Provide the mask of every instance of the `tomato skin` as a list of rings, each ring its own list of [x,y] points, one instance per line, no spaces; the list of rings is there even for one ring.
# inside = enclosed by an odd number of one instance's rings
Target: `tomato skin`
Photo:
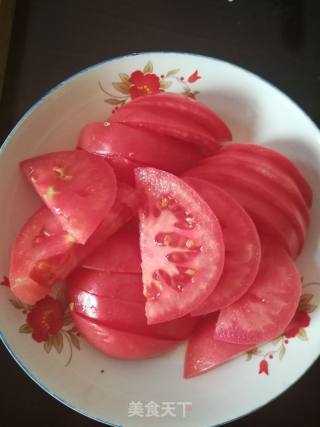
[[[177,347],[180,343],[179,341],[162,339],[131,333],[110,328],[105,325],[92,321],[77,313],[73,312],[72,315],[73,320],[78,330],[83,337],[98,350],[109,356],[120,359],[133,360],[145,359],[155,357],[172,350]]]
[[[185,356],[184,373],[184,378],[191,378],[203,374],[216,367],[232,359],[253,348],[253,345],[245,345],[229,343],[219,340],[214,337],[218,313],[217,313],[206,316],[202,319],[189,340]]]
[[[261,256],[261,250],[260,239],[253,221],[245,211],[230,195],[214,185],[206,181],[195,178],[185,178],[185,181],[195,189],[199,193],[212,209],[216,215],[219,221],[221,226],[225,244],[225,262],[223,272],[217,286],[204,302],[190,314],[197,316],[211,313],[226,307],[234,302],[242,296],[249,289],[256,277],[258,272]]]
[[[91,153],[101,155],[111,159],[114,157],[122,157],[141,164],[141,166],[146,165],[152,166],[177,174],[181,173],[199,161],[203,156],[201,150],[190,144],[186,144],[176,138],[158,133],[147,129],[131,127],[121,123],[107,122],[108,126],[104,123],[98,122],[87,124],[83,129],[80,136],[79,147]]]
[[[261,241],[262,245],[262,254],[260,267],[257,278],[246,294],[237,301],[220,312],[217,323],[215,333],[215,338],[228,342],[238,344],[254,344],[268,341],[276,338],[282,334],[294,316],[300,300],[302,287],[299,273],[293,261],[283,249],[275,242],[264,237]]]
[[[313,195],[312,192],[312,188],[296,166],[285,156],[269,147],[253,144],[248,144],[243,143],[239,144],[228,144],[224,146],[221,152],[225,154],[233,154],[240,153],[246,155],[247,158],[257,159],[261,165],[270,165],[277,168],[280,171],[292,179],[300,191],[308,207],[311,207]]]
[[[145,303],[143,293],[143,287],[141,275],[135,274],[124,274],[108,273],[80,268],[75,271],[68,279],[67,283],[69,301],[74,312],[112,328],[142,335],[165,339],[183,340],[189,337],[199,320],[188,316],[171,321],[155,325],[147,325],[147,320],[145,314]]]
[[[135,186],[134,170],[138,167],[142,167],[147,166],[140,162],[128,159],[124,157],[118,156],[109,156],[106,160],[110,165],[113,169],[116,176],[118,182],[129,184],[131,186]]]
[[[146,306],[146,313],[149,324],[154,324],[185,316],[204,301],[216,286],[222,273],[224,262],[224,244],[220,224],[211,209],[195,190],[180,179],[168,173],[151,168],[138,168],[136,172],[137,187],[144,196],[144,202],[140,209],[140,243],[144,289],[144,293],[147,299]]]
[[[64,230],[68,232],[77,242],[84,244],[97,228],[113,205],[117,194],[117,186],[115,174],[109,164],[99,157],[81,150],[75,150],[51,153],[25,160],[21,164],[21,168],[39,195],[61,224]]]
[[[116,202],[96,231],[89,239],[85,245],[75,243],[62,228],[59,222],[46,206],[39,209],[25,224],[16,238],[11,253],[10,272],[9,276],[11,289],[15,296],[25,303],[31,305],[42,299],[49,293],[51,288],[57,281],[62,280],[81,263],[91,252],[120,227],[132,218],[135,213],[137,200],[135,192],[128,186],[120,184]]]

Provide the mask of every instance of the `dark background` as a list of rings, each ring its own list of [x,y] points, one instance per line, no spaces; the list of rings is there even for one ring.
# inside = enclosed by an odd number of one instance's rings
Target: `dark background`
[[[277,86],[295,100],[320,127],[320,2],[316,0],[201,0],[181,1],[153,0],[145,1],[113,0],[18,0],[16,9],[3,94],[0,106],[0,141],[4,138],[24,112],[44,93],[62,80],[85,67],[109,58],[133,52],[162,50],[194,52],[227,60],[255,72]],[[1,425],[11,427],[26,425],[53,427],[60,426],[98,426],[97,423],[77,414],[51,398],[29,379],[17,366],[1,344],[0,349],[1,382],[0,391],[0,409]],[[251,415],[232,423],[232,427],[257,426],[261,427],[278,426],[319,427],[319,413],[318,406],[320,383],[320,365],[319,360],[293,387],[275,401]]]

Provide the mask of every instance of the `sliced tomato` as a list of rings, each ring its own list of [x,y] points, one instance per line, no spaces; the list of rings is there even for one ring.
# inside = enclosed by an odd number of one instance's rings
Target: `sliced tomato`
[[[114,203],[117,191],[116,179],[112,168],[103,159],[81,150],[68,151],[51,153],[23,161],[21,164],[21,168],[45,203],[61,223],[62,227],[79,243],[85,243],[106,216]]]
[[[232,158],[237,165],[241,164],[241,169],[252,173],[256,173],[257,178],[264,183],[266,187],[272,186],[272,191],[276,192],[279,197],[285,200],[290,199],[290,203],[293,203],[295,207],[299,212],[303,219],[303,220],[307,226],[310,220],[309,215],[308,207],[299,189],[293,179],[289,175],[285,173],[277,166],[276,162],[270,162],[270,163],[261,161],[258,156],[247,156],[247,153],[236,150],[223,151],[220,153],[225,157]],[[206,164],[205,159],[201,164]],[[211,162],[208,158],[208,164]]]
[[[217,217],[221,226],[225,245],[225,262],[222,275],[217,286],[204,302],[192,312],[192,315],[202,315],[219,310],[231,304],[240,298],[249,289],[256,277],[259,268],[261,252],[260,240],[255,225],[249,216],[241,206],[227,193],[210,183],[206,181],[194,178],[187,178],[184,180],[199,193],[212,209]]]
[[[110,123],[120,123],[132,126],[132,127],[147,130],[178,139],[187,143],[195,144],[196,146],[201,147],[208,153],[216,153],[221,146],[221,140],[231,140],[232,136],[226,125],[212,112],[206,107],[202,106],[196,101],[189,101],[178,95],[173,95],[173,103],[164,102],[164,103],[158,101],[165,98],[150,95],[145,102],[139,101],[131,101],[115,111],[109,119]],[[204,116],[198,113],[201,108],[205,110]],[[174,103],[178,104],[176,108],[171,108]],[[182,108],[178,105],[183,104]]]
[[[283,212],[293,224],[301,238],[304,242],[306,231],[309,221],[309,216],[308,209],[302,197],[299,204],[299,191],[290,185],[290,181],[286,183],[281,174],[277,174],[259,165],[255,167],[253,163],[237,156],[220,154],[209,158],[202,163],[206,166],[213,169],[215,175],[223,176],[226,174],[245,180],[249,186],[259,190],[260,194],[267,200]],[[298,196],[298,199],[292,196],[291,190],[294,191],[294,196]]]
[[[286,175],[291,177],[291,178],[299,189],[307,205],[310,207],[312,202],[312,188],[292,161],[280,153],[268,147],[254,144],[228,144],[223,149],[223,153],[240,153],[245,154],[247,158],[257,159],[262,166],[269,166],[276,167]]]
[[[144,106],[150,109],[157,107],[169,112],[178,112],[185,116],[186,119],[200,124],[215,136],[215,139],[220,142],[231,141],[232,139],[232,135],[230,130],[222,120],[214,111],[198,101],[189,97],[167,92],[161,92],[159,93],[133,99],[130,103],[126,104],[125,107],[128,108],[139,106]]]
[[[79,142],[80,148],[92,153],[109,157],[116,156],[120,156],[168,171],[177,174],[181,173],[200,160],[203,156],[200,149],[191,144],[187,144],[171,136],[162,135],[152,130],[131,127],[121,123],[111,122],[97,122],[87,124],[82,130]]]
[[[189,340],[185,356],[184,373],[184,378],[191,378],[203,374],[212,369],[232,359],[253,348],[253,345],[245,345],[230,343],[218,340],[214,337],[217,319],[217,315],[215,314],[203,318]]]
[[[285,214],[261,194],[259,187],[254,186],[253,182],[219,171],[215,172],[212,166],[198,166],[187,172],[185,176],[195,177],[207,180],[221,188],[227,192],[246,210],[253,220],[259,232],[265,234],[271,235],[277,239],[280,245],[282,245],[294,259],[300,253],[303,243],[302,239]]]
[[[137,168],[136,173],[137,188],[144,194],[145,200],[140,210],[140,246],[141,250],[144,293],[147,300],[146,305],[146,313],[149,324],[157,323],[174,319],[188,314],[206,299],[216,286],[221,275],[224,263],[224,245],[221,229],[218,221],[211,209],[195,190],[180,179],[168,173],[150,168]]]
[[[73,312],[72,315],[75,325],[82,336],[97,349],[109,356],[121,359],[134,360],[155,357],[167,352],[175,348],[179,345],[180,341],[160,339],[152,337],[116,330],[93,321],[77,313]]]
[[[262,239],[262,254],[259,272],[255,281],[246,294],[233,304],[221,311],[217,323],[215,334],[215,338],[228,342],[239,344],[255,344],[259,342],[266,342],[279,336],[283,333],[293,317],[298,306],[301,294],[301,285],[300,276],[293,262],[286,252],[274,242]]]
[[[123,273],[141,273],[141,259],[139,243],[139,233],[138,224],[135,222],[130,222],[110,237],[100,246],[86,259],[84,261],[82,265],[87,268],[108,272]]]
[[[189,337],[198,321],[190,316],[155,325],[147,325],[145,313],[145,303],[143,293],[143,287],[141,275],[133,274],[111,274],[99,272],[91,270],[78,269],[68,278],[68,290],[69,300],[71,304],[72,310],[109,327],[130,332],[167,339],[183,340]]]
[[[135,203],[134,198],[135,193],[126,186],[121,185],[114,205],[98,228],[89,239],[85,245],[77,244],[62,228],[60,223],[47,207],[40,208],[25,224],[15,240],[11,254],[10,277],[10,285],[13,292],[20,300],[28,304],[34,304],[48,294],[53,284],[59,280],[63,279],[75,268],[99,245],[125,223],[130,220],[134,212]]]

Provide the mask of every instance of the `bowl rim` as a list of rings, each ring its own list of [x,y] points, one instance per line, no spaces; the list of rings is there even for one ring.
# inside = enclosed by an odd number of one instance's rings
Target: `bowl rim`
[[[253,72],[241,66],[225,60],[207,55],[190,52],[166,51],[145,51],[141,52],[134,52],[122,55],[115,56],[92,65],[88,66],[73,74],[54,86],[36,101],[24,112],[16,124],[5,138],[0,148],[0,161],[6,148],[17,131],[33,112],[41,106],[41,104],[60,88],[84,74],[105,64],[126,58],[153,55],[166,55],[170,56],[178,55],[196,57],[212,60],[235,68],[262,82],[290,101],[316,130],[320,132],[318,126],[300,106],[300,105],[283,92],[276,86]],[[6,349],[20,368],[43,390],[56,400],[79,414],[95,421],[115,427],[126,427],[116,423],[104,418],[97,417],[84,410],[79,408],[52,391],[52,390],[40,381],[23,363],[16,354],[5,337],[2,331],[0,331],[0,339]],[[320,352],[301,375],[300,375],[284,390],[267,401],[248,412],[224,422],[204,427],[219,427],[243,418],[250,415],[269,404],[282,395],[290,388],[296,384],[311,368],[320,357]]]

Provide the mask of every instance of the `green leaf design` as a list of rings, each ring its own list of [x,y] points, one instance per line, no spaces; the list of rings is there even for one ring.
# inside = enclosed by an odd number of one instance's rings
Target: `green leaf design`
[[[151,61],[148,61],[143,70],[143,71],[145,74],[150,73],[154,72],[153,71],[153,63],[152,65]]]
[[[251,352],[247,352],[246,355],[246,361],[250,361],[251,360],[253,355],[252,354]]]
[[[70,325],[72,322],[72,317],[69,310],[66,312],[65,312],[63,321],[63,325],[66,326]]]
[[[282,344],[280,348],[279,355],[279,360],[282,360],[286,352],[286,348],[284,344]]]
[[[283,340],[283,336],[281,336],[277,338],[272,341],[272,344],[275,346],[281,341]]]
[[[105,102],[111,105],[118,105],[123,103],[123,101],[118,99],[113,98],[109,98],[105,100]]]
[[[125,73],[119,73],[119,77],[122,82],[125,83],[129,83],[129,79],[130,79],[129,75],[128,75]]]
[[[172,84],[172,82],[171,81],[161,80],[160,83],[160,87],[163,89],[168,89]]]
[[[29,334],[32,333],[32,327],[31,329],[30,325],[26,324],[22,324],[24,325],[20,326],[19,331],[19,333]]]
[[[179,73],[180,69],[173,69],[169,71],[168,71],[166,75],[166,77],[170,77],[175,75],[175,74]]]
[[[78,337],[72,333],[68,332],[69,335],[71,339],[71,341],[75,348],[76,347],[79,351],[80,349],[80,341]]]
[[[73,333],[77,333],[78,331],[76,327],[77,326],[74,326],[68,330],[67,331],[67,332],[72,334]]]
[[[307,341],[308,339],[307,333],[305,329],[304,328],[300,328],[300,329],[297,335],[298,338],[303,341]]]
[[[53,344],[53,337],[51,336],[50,335],[48,339],[44,344],[44,350],[45,350],[47,354],[49,354],[52,348]]]
[[[14,307],[17,309],[23,309],[25,308],[23,304],[18,300],[15,300],[11,299],[9,300],[10,302],[13,306]]]
[[[52,338],[52,342],[53,346],[59,354],[62,352],[63,346],[63,337],[61,333],[59,331],[58,334],[54,335]]]
[[[314,312],[317,307],[317,305],[313,304],[307,304],[305,308],[305,310],[307,313],[311,313]]]
[[[312,294],[303,294],[301,297],[298,309],[298,311],[306,311],[306,308],[310,302],[312,300],[313,296]]]
[[[122,83],[117,82],[113,82],[112,85],[116,90],[123,94],[128,95],[129,91],[129,89],[130,85],[126,83],[120,82]]]

